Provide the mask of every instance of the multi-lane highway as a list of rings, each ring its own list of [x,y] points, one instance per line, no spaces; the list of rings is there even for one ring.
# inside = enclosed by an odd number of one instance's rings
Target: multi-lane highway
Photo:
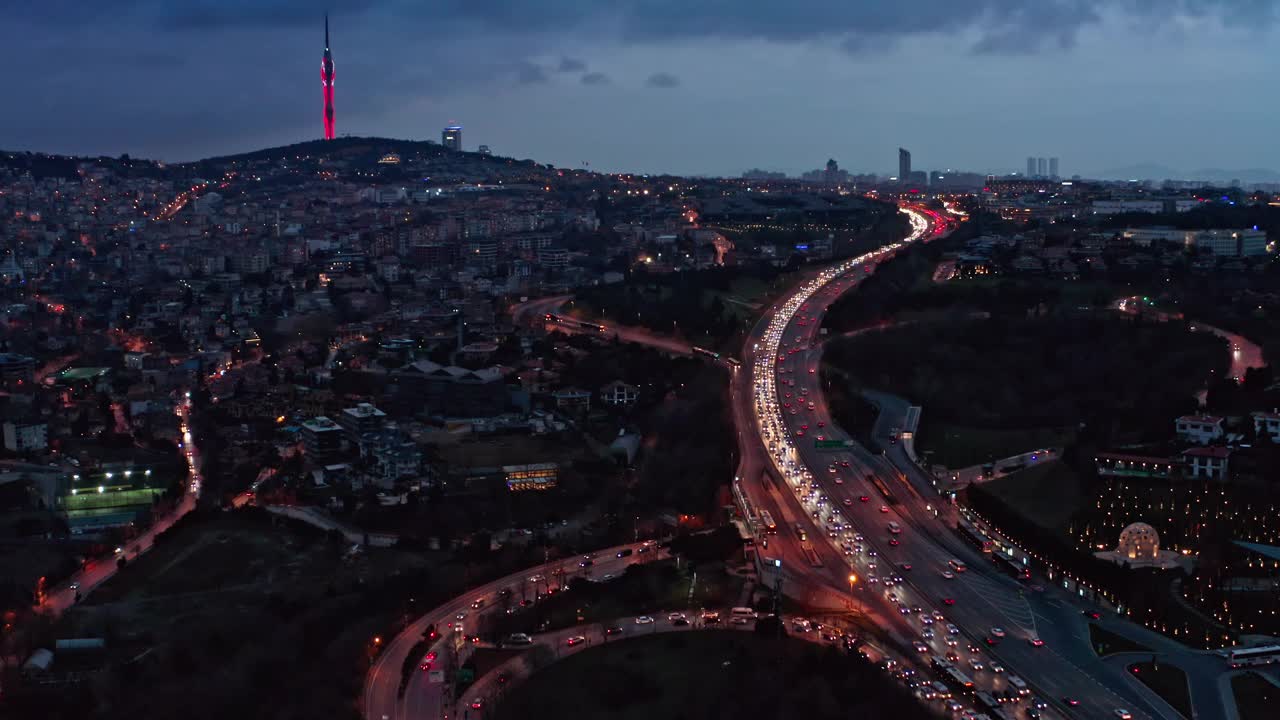
[[[880,261],[909,242],[928,239],[944,232],[936,216],[908,207],[913,233],[902,243],[835,265],[806,280],[769,309],[746,342],[744,370],[736,380],[734,397],[744,448],[739,476],[750,501],[769,510],[780,530],[766,550],[815,584],[850,590],[863,606],[897,621],[884,625],[891,635],[916,643],[923,657],[954,655],[953,666],[971,674],[979,689],[1003,692],[1010,686],[1009,674],[1017,673],[1060,714],[1072,718],[1114,717],[1123,708],[1135,717],[1169,716],[1167,709],[1149,701],[1130,681],[1098,661],[1089,649],[1082,608],[1050,589],[1040,593],[1001,572],[979,551],[964,543],[952,532],[955,511],[920,487],[904,482],[904,475],[885,458],[865,451],[834,425],[820,384],[821,322],[825,309]],[[926,619],[937,613],[961,630],[954,645]],[[1010,673],[991,673],[992,661],[1007,667]]]

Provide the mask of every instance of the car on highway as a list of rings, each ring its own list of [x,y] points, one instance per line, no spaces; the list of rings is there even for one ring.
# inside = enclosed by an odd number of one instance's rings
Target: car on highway
[[[860,502],[866,503],[870,500],[869,496],[865,495],[862,495],[858,498]]]
[[[1086,617],[1094,620],[1098,620],[1101,616],[1099,612],[1092,610],[1085,610],[1082,614]]]
[[[991,672],[998,674],[1004,673],[1005,671],[1004,667],[999,663],[995,662],[991,662],[988,666]]]
[[[483,708],[483,698],[473,698],[470,704],[470,708],[474,710],[479,710]]]
[[[993,626],[990,630],[991,635],[997,638],[1004,638],[1006,634],[1005,630],[1002,628],[997,626]]]
[[[946,579],[951,580],[955,578],[955,574],[949,570],[942,570],[941,575]]]
[[[941,600],[944,605],[951,606],[955,605],[955,599],[951,597],[945,597],[941,599]]]
[[[471,603],[471,609],[476,610],[482,609],[485,604],[485,600],[482,598],[478,598]]]
[[[852,506],[853,503],[852,499],[848,498],[843,498],[842,502],[846,507],[851,506]]]
[[[1066,696],[1062,698],[1063,703],[1069,707],[1075,707],[1079,706],[1080,702],[1079,700],[1070,696]]]
[[[654,619],[651,617],[646,615],[644,616],[640,616],[635,618],[635,624],[640,625],[649,625],[654,623]]]
[[[1119,720],[1132,720],[1132,716],[1130,712],[1125,709],[1118,708],[1113,711],[1113,715]]]
[[[918,653],[925,654],[929,652],[929,647],[925,643],[921,642],[915,642],[913,646]]]
[[[570,647],[576,646],[582,644],[586,642],[585,636],[577,635],[578,636],[573,636],[567,639],[566,645]]]
[[[880,514],[881,513],[888,513],[889,509],[887,505],[881,505],[879,509]]]
[[[970,668],[975,672],[984,670],[985,666],[981,659],[977,657],[971,657],[968,661]]]
[[[1040,637],[1033,636],[1027,639],[1031,646],[1039,648],[1044,646],[1044,642]]]
[[[622,627],[617,625],[608,627],[605,631],[605,636],[614,636],[622,634],[624,631]]]

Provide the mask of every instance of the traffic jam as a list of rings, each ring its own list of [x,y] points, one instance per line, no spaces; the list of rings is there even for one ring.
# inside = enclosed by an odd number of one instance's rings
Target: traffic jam
[[[866,268],[932,232],[928,218],[913,209],[905,209],[913,229],[907,239],[830,267],[803,285],[777,309],[760,341],[754,345],[754,408],[763,443],[776,470],[792,490],[807,514],[849,564],[850,590],[857,596],[878,591],[916,636],[912,646],[919,657],[901,661],[885,658],[880,666],[914,692],[917,697],[951,717],[979,720],[983,718],[1048,717],[1048,703],[1032,695],[1026,683],[986,656],[979,645],[964,638],[959,628],[937,609],[932,609],[905,584],[902,573],[912,571],[910,563],[886,563],[871,541],[845,517],[856,501],[850,496],[836,503],[822,490],[822,484],[798,452],[797,443],[812,442],[818,447],[838,445],[824,422],[813,417],[818,386],[817,367],[795,357],[808,348],[811,336],[821,322],[810,303],[821,292],[841,293],[856,281],[855,269]],[[817,469],[837,486],[857,477],[848,460],[837,460]],[[900,524],[886,518],[884,542],[893,548],[904,542]],[[963,563],[957,560],[935,570],[950,580],[966,570]],[[890,512],[882,497],[857,495],[858,504],[874,504],[883,516]],[[805,552],[817,563],[804,528],[797,522],[795,531]],[[996,645],[1004,636],[1004,630],[992,627],[984,641]],[[954,597],[935,598],[943,607],[954,605]],[[868,484],[879,482],[868,475]]]

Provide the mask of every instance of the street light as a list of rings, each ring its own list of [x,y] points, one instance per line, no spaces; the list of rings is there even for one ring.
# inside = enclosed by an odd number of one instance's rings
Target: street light
[[[858,582],[858,576],[852,572],[848,577],[851,594],[854,594],[858,603],[858,613],[863,614],[863,609],[861,597],[861,593],[855,592],[855,586]]]

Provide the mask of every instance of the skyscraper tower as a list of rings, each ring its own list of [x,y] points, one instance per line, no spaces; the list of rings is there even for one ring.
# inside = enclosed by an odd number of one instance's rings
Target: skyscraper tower
[[[1058,179],[1059,175],[1059,158],[1055,157],[1051,157],[1049,160],[1049,175],[1050,179]]]
[[[462,151],[462,127],[456,124],[445,127],[442,132],[442,138],[441,142],[445,149],[456,151]]]
[[[334,105],[334,65],[329,45],[329,36],[328,17],[326,13],[325,18],[325,47],[322,62],[321,73],[324,110],[323,111],[324,137],[327,141],[335,138]]]
[[[900,147],[898,150],[899,160],[899,182],[906,183],[910,181],[911,169],[911,153],[905,149]]]
[[[1029,179],[1036,176],[1036,158],[1029,156],[1026,160],[1026,177]]]

